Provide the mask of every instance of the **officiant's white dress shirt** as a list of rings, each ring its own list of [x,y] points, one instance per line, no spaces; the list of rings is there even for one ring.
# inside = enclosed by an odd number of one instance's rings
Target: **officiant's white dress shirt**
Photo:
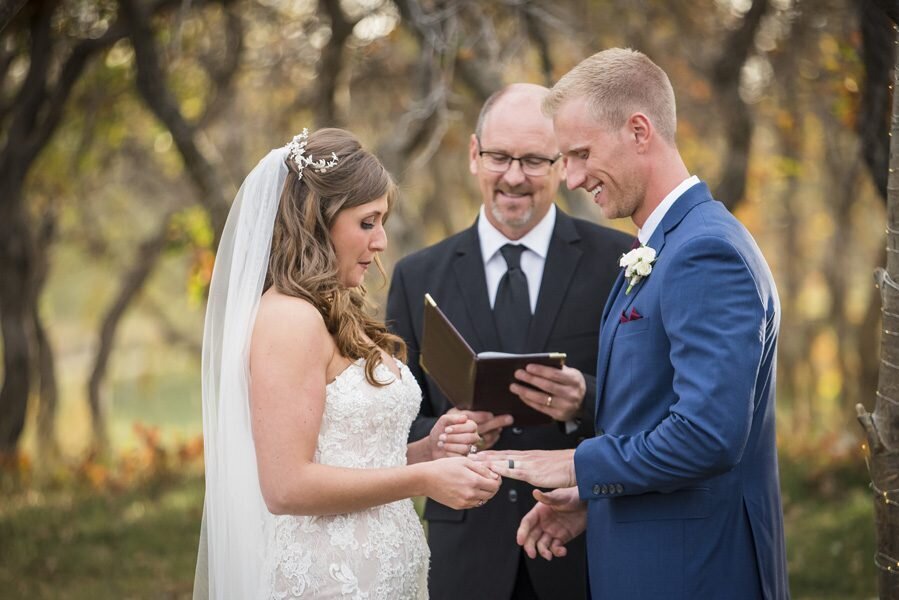
[[[523,245],[527,248],[521,253],[520,266],[527,278],[531,313],[535,312],[537,300],[543,275],[543,271],[556,218],[556,208],[554,203],[542,220],[524,236],[518,240],[510,240],[490,223],[486,217],[485,207],[481,206],[478,222],[478,232],[485,272],[490,305],[493,309],[500,281],[507,270],[507,265],[499,249],[506,244]]]

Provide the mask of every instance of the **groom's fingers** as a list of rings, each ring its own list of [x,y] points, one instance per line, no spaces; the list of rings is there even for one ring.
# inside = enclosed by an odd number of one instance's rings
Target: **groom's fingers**
[[[561,558],[567,555],[567,549],[564,545],[560,540],[553,538],[550,548],[555,557]]]
[[[551,561],[553,557],[553,553],[550,549],[550,545],[553,539],[548,533],[544,532],[537,541],[536,547],[541,557],[548,561]]]

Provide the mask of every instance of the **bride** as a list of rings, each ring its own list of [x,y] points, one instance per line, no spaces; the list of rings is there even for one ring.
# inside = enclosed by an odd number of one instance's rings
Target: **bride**
[[[420,405],[420,390],[405,364],[403,342],[365,312],[364,275],[386,246],[384,224],[397,192],[385,168],[347,132],[337,129],[323,129],[310,134],[305,130],[284,148],[271,151],[246,178],[233,205],[220,244],[210,289],[203,348],[203,408],[207,486],[194,598],[314,598],[397,599],[427,598],[428,548],[410,497],[427,496],[456,509],[477,507],[496,494],[500,480],[487,467],[464,456],[478,440],[475,423],[460,415],[444,415],[426,439],[407,444],[408,431]]]

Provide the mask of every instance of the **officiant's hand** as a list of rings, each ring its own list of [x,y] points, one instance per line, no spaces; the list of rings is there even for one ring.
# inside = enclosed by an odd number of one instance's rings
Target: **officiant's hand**
[[[575,449],[565,449],[563,450],[542,450],[522,451],[500,450],[490,451],[474,455],[473,459],[488,463],[492,471],[503,477],[524,481],[536,487],[549,488],[567,488],[577,484],[574,462]]]
[[[440,417],[432,428],[429,435],[429,446],[432,460],[453,456],[467,456],[473,447],[477,448],[482,439],[478,432],[479,424],[464,412],[457,412],[449,411]]]
[[[483,411],[468,411],[452,408],[445,414],[460,414],[477,423],[478,427],[477,431],[480,436],[480,441],[474,444],[476,451],[488,450],[493,447],[498,440],[504,427],[513,425],[513,417],[507,414],[499,415],[495,415],[491,412]]]
[[[515,371],[515,378],[534,386],[536,390],[516,383],[510,384],[510,390],[521,398],[523,402],[534,409],[562,422],[569,421],[576,417],[583,403],[586,392],[586,383],[583,375],[579,370],[566,366],[559,368],[536,364],[528,364],[525,370],[520,369]]]
[[[586,503],[581,501],[576,487],[558,489],[545,493],[539,490],[534,490],[533,495],[538,502],[523,518],[516,534],[516,540],[530,558],[534,559],[538,553],[546,560],[550,560],[554,557],[563,557],[567,555],[565,544],[585,530],[587,517]]]

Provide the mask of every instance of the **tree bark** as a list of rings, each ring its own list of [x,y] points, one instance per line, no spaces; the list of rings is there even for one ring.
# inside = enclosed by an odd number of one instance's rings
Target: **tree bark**
[[[878,2],[874,0],[860,0],[856,5],[862,39],[860,54],[865,67],[865,79],[861,92],[857,126],[862,156],[881,198],[886,202],[889,153],[889,139],[886,128],[890,107],[889,91],[894,41],[893,28],[885,12],[888,2]],[[897,10],[894,4],[893,11]]]
[[[878,589],[881,600],[899,600],[899,282],[899,190],[899,93],[893,93],[889,173],[887,188],[887,253],[886,268],[878,268],[875,275],[881,293],[883,312],[881,347],[881,360],[874,412],[870,414],[861,404],[857,405],[858,418],[867,438],[867,462],[874,492],[876,539],[875,563],[878,568]],[[894,87],[899,84],[899,67],[894,57]]]
[[[740,96],[739,91],[742,68],[753,51],[756,32],[769,5],[769,0],[754,0],[746,14],[740,27],[726,40],[719,58],[713,66],[710,80],[715,89],[715,96],[718,100],[725,123],[727,146],[722,175],[713,194],[732,211],[745,197],[747,172],[752,132],[752,117],[749,108]]]
[[[25,4],[29,0],[4,0],[0,5],[0,31],[3,31]]]

